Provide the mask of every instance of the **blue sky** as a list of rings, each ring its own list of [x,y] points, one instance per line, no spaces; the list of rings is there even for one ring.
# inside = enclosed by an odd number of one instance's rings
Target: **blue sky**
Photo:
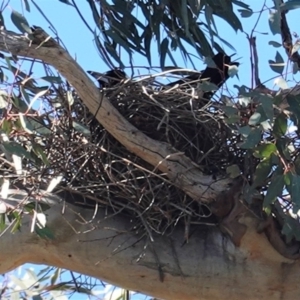
[[[101,72],[105,72],[108,68],[99,56],[96,47],[93,42],[93,35],[83,24],[80,18],[73,7],[64,4],[56,0],[34,0],[52,23],[64,43],[71,54],[85,70],[93,70]],[[246,37],[246,33],[250,34],[253,27],[258,17],[258,13],[256,13],[250,18],[243,18],[242,21],[245,33],[239,32],[237,33],[222,20],[216,17],[216,22],[219,34],[235,47],[237,53],[236,57],[240,58],[239,79],[231,79],[230,85],[232,89],[233,83],[251,85],[250,50],[249,43]],[[260,78],[262,82],[279,76],[272,71],[268,63],[269,58],[274,60],[277,51],[279,51],[284,59],[287,60],[284,50],[281,48],[275,48],[269,45],[269,41],[275,41],[281,43],[281,39],[280,35],[273,35],[270,33],[268,20],[269,15],[267,11],[262,14],[254,35],[256,36],[257,49],[259,54],[259,62]],[[9,5],[3,13],[6,27],[10,30],[14,31],[18,31],[12,23],[10,19],[10,14],[12,9],[24,14],[30,25],[35,25],[40,26],[50,33],[49,26],[47,22],[29,0],[31,11],[29,14],[22,5],[23,0],[11,0]],[[81,0],[76,2],[81,12],[89,22],[92,28],[94,28],[92,15],[87,1]],[[299,10],[289,11],[287,16],[290,28],[292,33],[298,29],[299,25]],[[250,4],[254,12],[260,12],[263,1],[253,0],[243,1]],[[148,65],[147,60],[139,55],[134,56],[134,64],[139,66]],[[159,66],[159,57],[155,46],[153,48],[152,62],[153,66]],[[179,66],[185,67],[184,61],[179,53],[174,55]],[[200,71],[204,66],[200,58],[198,63],[196,59],[195,62],[199,67]],[[88,297],[76,295],[72,299],[85,299]],[[269,0],[265,3],[271,8],[273,5],[273,1]],[[224,46],[225,51],[230,55],[234,52]],[[34,267],[37,271],[42,268],[27,264],[26,267]],[[272,88],[274,80],[268,81],[268,86]],[[66,272],[65,278],[70,279],[69,275]],[[299,80],[299,74],[294,77]],[[145,299],[144,296],[135,298]],[[289,73],[292,66],[288,66]],[[170,61],[165,64],[170,66]],[[129,66],[129,64],[125,62],[125,65]],[[187,67],[192,68],[188,64]]]
[[[108,68],[99,56],[96,47],[93,42],[93,35],[83,24],[80,18],[73,7],[60,2],[57,0],[36,0],[36,2],[59,33],[59,36],[66,46],[70,53],[84,69],[105,72]],[[250,71],[250,52],[249,43],[246,37],[246,33],[250,34],[255,23],[262,6],[262,1],[251,1],[249,0],[245,3],[250,3],[252,8],[255,13],[249,18],[243,18],[242,21],[245,33],[240,32],[236,33],[229,25],[220,18],[216,18],[217,29],[219,34],[235,47],[237,53],[236,57],[240,58],[241,65],[239,74],[240,82],[248,86],[251,84]],[[259,54],[260,77],[262,82],[277,75],[270,68],[268,62],[269,58],[274,60],[277,49],[286,60],[285,52],[280,48],[275,48],[269,45],[269,41],[274,41],[281,42],[281,38],[278,34],[274,36],[270,33],[268,22],[268,10],[262,14],[256,29],[257,46]],[[8,8],[4,12],[5,23],[7,28],[17,30],[10,20],[10,14],[12,9],[24,14],[30,25],[37,25],[42,27],[50,33],[48,22],[42,16],[29,0],[31,11],[29,14],[21,4],[23,1],[12,0]],[[95,28],[91,12],[87,1],[77,1],[78,7],[93,29]],[[298,18],[299,10],[293,10],[288,13],[289,26],[292,32],[296,31],[298,27]],[[146,59],[137,54],[134,57],[134,65],[143,66],[149,66]],[[158,51],[153,45],[152,66],[159,66],[159,56],[154,53]],[[185,64],[180,54],[174,55],[179,66],[185,67]],[[204,66],[200,58],[197,64],[201,70]],[[223,45],[225,50],[229,54],[233,54],[232,50]],[[265,3],[271,8],[274,2],[269,0]],[[122,57],[127,58],[125,50]],[[171,65],[170,61],[167,61],[166,65]],[[186,66],[192,68],[191,64]]]

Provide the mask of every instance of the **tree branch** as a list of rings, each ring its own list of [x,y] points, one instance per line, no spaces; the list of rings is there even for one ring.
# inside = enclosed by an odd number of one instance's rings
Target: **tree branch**
[[[247,231],[241,242],[240,248],[234,247],[230,240],[223,236],[217,227],[201,225],[196,228],[196,232],[188,244],[183,245],[184,235],[184,229],[176,228],[170,237],[164,236],[155,236],[155,241],[144,250],[146,239],[139,240],[139,235],[129,231],[132,225],[128,219],[120,215],[112,217],[108,216],[104,209],[99,209],[97,214],[93,219],[94,211],[68,204],[64,205],[56,195],[46,194],[41,198],[52,207],[45,212],[47,216],[47,224],[54,236],[53,240],[45,240],[30,231],[32,220],[31,215],[24,215],[21,230],[12,235],[8,229],[0,238],[0,273],[4,273],[26,262],[51,265],[75,271],[102,279],[113,284],[165,299],[216,299],[293,299],[297,299],[300,289],[298,282],[298,276],[300,269],[299,263],[283,258],[271,246],[265,236],[256,232],[257,220],[248,214],[238,220],[248,227]],[[16,205],[28,195],[19,191],[10,190],[9,197],[5,202],[11,205]],[[164,282],[160,280],[158,268],[159,263],[164,275]],[[151,249],[156,251],[157,261]]]

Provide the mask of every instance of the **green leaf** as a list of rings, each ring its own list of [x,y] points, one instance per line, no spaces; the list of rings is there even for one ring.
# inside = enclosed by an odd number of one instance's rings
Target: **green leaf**
[[[13,226],[11,230],[11,233],[15,233],[16,231],[20,230],[21,226],[21,215],[17,213],[14,216],[14,222]]]
[[[61,268],[56,268],[55,272],[54,273],[51,277],[51,285],[54,285],[59,277],[60,277],[61,273],[62,268],[61,270]]]
[[[160,67],[163,68],[165,63],[165,60],[168,49],[169,43],[168,38],[164,38],[160,46]]]
[[[11,17],[11,19],[13,23],[22,33],[26,33],[31,34],[32,32],[30,26],[25,17],[18,12],[14,10],[12,10]]]
[[[0,10],[0,26],[3,26],[5,30],[5,23],[2,12]]]
[[[226,172],[229,176],[231,178],[237,178],[241,173],[241,171],[238,165],[233,165],[229,166],[226,168]]]
[[[232,116],[233,115],[237,115],[238,111],[238,109],[234,107],[230,106],[226,106],[222,108],[222,109],[228,117]]]
[[[12,97],[12,101],[14,105],[19,111],[19,112],[24,113],[28,110],[28,106],[26,102],[22,99],[14,96]]]
[[[68,5],[73,6],[73,4],[68,1],[70,0],[58,0],[61,2]]]
[[[6,227],[6,221],[5,223],[6,219],[6,214],[4,213],[0,213],[0,232],[2,232]]]
[[[271,121],[273,122],[274,114],[273,101],[272,97],[271,97],[267,95],[261,95],[263,96],[259,97],[259,102],[260,100],[263,109],[265,113],[267,118]]]
[[[260,123],[261,115],[260,113],[256,112],[249,118],[249,120],[248,124],[251,126],[254,126]]]
[[[263,206],[264,208],[268,207],[276,201],[278,196],[280,196],[282,193],[284,185],[284,178],[283,174],[274,174],[272,177],[271,182],[268,188],[266,195],[264,199]]]
[[[23,128],[27,133],[32,134],[39,134],[44,136],[48,136],[50,135],[52,131],[44,125],[41,121],[39,122],[34,119],[35,118],[27,117],[23,114],[19,114],[21,124]]]
[[[279,138],[285,135],[287,130],[288,124],[286,115],[284,113],[280,113],[276,118],[274,123],[273,132],[274,136],[278,138]]]
[[[85,126],[77,122],[73,121],[73,128],[84,135],[84,136],[89,137],[90,137],[91,133],[89,129],[90,128],[88,128]]]
[[[32,148],[33,152],[37,155],[38,159],[39,157],[45,165],[48,166],[50,165],[50,163],[48,159],[46,154],[45,154],[43,149],[37,144],[36,143],[32,143]]]
[[[32,158],[30,154],[24,147],[19,144],[15,142],[3,142],[2,145],[6,151],[12,155],[16,155],[20,157],[24,157],[30,160],[32,160]]]
[[[298,175],[300,175],[300,157],[299,152],[295,160],[294,161],[295,170]]]
[[[290,152],[288,146],[289,148],[290,142],[287,138],[283,137],[284,138],[277,138],[276,142],[276,146],[281,156],[283,156],[285,159],[290,160],[291,158]]]
[[[24,0],[25,6],[26,11],[29,12],[30,12],[30,7],[28,1],[29,0]]]
[[[50,209],[52,207],[47,204],[42,202],[35,203],[37,202],[33,201],[30,202],[25,205],[24,206],[24,210],[30,213],[37,208],[36,207],[37,205],[39,209],[43,212]]]
[[[280,12],[276,10],[274,11],[270,11],[269,16],[269,26],[271,31],[273,35],[282,33],[281,32],[280,23],[281,18],[280,16]]]
[[[214,14],[218,16],[224,20],[236,31],[240,30],[243,31],[242,23],[234,12],[232,8],[232,4],[231,1],[225,1],[207,0],[207,3],[213,8],[214,12]]]
[[[251,131],[246,140],[240,147],[243,149],[253,149],[261,140],[261,129],[257,128],[256,128],[252,130]]]
[[[152,65],[151,62],[151,48],[152,32],[150,26],[148,25],[145,30],[144,33],[144,47],[147,59],[150,66]],[[172,39],[172,41],[174,40],[176,39]]]
[[[1,129],[2,131],[8,135],[11,133],[13,126],[13,124],[11,120],[9,121],[5,119],[6,120],[2,120]]]
[[[298,94],[297,96],[289,94],[286,98],[287,98],[287,102],[289,105],[289,110],[294,113],[297,119],[299,125],[300,121],[300,97]]]
[[[238,129],[239,133],[245,137],[247,137],[249,135],[251,131],[251,127],[247,125],[239,128]]]
[[[239,13],[240,11],[241,17],[246,18],[251,17],[253,13],[253,11],[251,10],[238,9]]]
[[[271,172],[273,164],[272,161],[271,157],[267,157],[269,158],[264,159],[257,165],[254,176],[254,180],[252,186],[254,188],[255,188],[264,184],[265,181]]]
[[[282,47],[282,44],[275,41],[269,41],[269,43],[268,44],[276,48],[278,48]]]
[[[44,76],[40,78],[42,79],[53,84],[62,84],[63,82],[60,76]]]
[[[294,62],[292,63],[293,73],[294,74],[296,74],[299,70],[298,64]]]
[[[293,10],[299,8],[300,8],[300,1],[298,0],[292,0],[285,2],[280,5],[280,9],[283,11],[288,10]]]
[[[9,100],[8,95],[5,91],[1,90],[0,91],[0,109],[4,109],[8,106]]]
[[[282,57],[278,51],[277,52],[275,57],[275,61],[271,60],[269,60],[269,64],[272,70],[277,73],[282,74],[285,66],[286,65]]]
[[[266,143],[268,144],[264,144],[257,146],[254,150],[254,151],[253,155],[258,158],[268,158],[272,155],[271,154],[276,152],[277,150],[276,145],[272,143]]]
[[[115,30],[109,29],[105,31],[106,35],[108,36],[116,43],[126,50],[126,51],[130,56],[132,55],[132,51],[127,40],[126,40]]]
[[[284,222],[281,233],[286,236],[286,242],[289,243],[294,238],[298,241],[300,241],[300,237],[299,222],[291,217],[287,215],[286,214],[284,218]]]
[[[240,121],[240,116],[236,115],[233,115],[225,119],[225,122],[228,124],[234,124]]]
[[[53,240],[55,239],[55,236],[52,230],[46,226],[42,228],[40,228],[37,226],[35,226],[35,231],[37,234],[39,236],[44,239],[48,239]]]
[[[291,172],[290,172],[286,175],[289,175],[290,181],[290,183],[286,185],[287,190],[289,191],[293,202],[294,203],[293,208],[293,212],[296,214],[300,207],[300,201],[299,197],[300,193],[300,176]]]

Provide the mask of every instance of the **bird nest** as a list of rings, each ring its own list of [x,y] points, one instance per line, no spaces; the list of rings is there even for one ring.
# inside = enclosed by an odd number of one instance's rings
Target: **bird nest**
[[[134,226],[142,225],[151,236],[151,232],[162,234],[173,228],[179,222],[184,221],[190,224],[205,222],[211,211],[203,204],[194,201],[181,190],[172,185],[167,176],[130,152],[112,136],[94,117],[88,110],[73,89],[63,84],[55,93],[43,96],[43,103],[47,103],[47,113],[32,117],[28,115],[21,120],[23,130],[19,129],[10,131],[9,138],[24,146],[31,157],[23,156],[23,168],[27,171],[18,176],[12,166],[1,160],[2,174],[10,175],[11,184],[21,183],[27,187],[38,189],[54,180],[61,179],[57,188],[82,195],[82,202],[73,204],[95,207],[95,203],[101,206],[110,207],[114,213],[125,213],[138,222]],[[184,153],[194,162],[201,167],[204,173],[214,176],[225,176],[227,166],[236,165],[242,170],[244,155],[238,147],[238,137],[227,123],[220,101],[203,101],[193,88],[176,86],[171,88],[164,87],[145,79],[138,82],[124,82],[102,92],[127,120],[146,135],[158,141],[167,142],[180,152]],[[20,121],[19,117],[9,119],[16,124]]]

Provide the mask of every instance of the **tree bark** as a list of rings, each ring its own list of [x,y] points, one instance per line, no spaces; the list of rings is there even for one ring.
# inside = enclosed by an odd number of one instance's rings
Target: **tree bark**
[[[178,226],[170,236],[155,236],[155,242],[148,242],[144,239],[139,240],[141,234],[129,230],[132,226],[132,222],[127,218],[120,215],[112,216],[106,215],[104,209],[98,209],[97,215],[92,209],[86,209],[61,202],[57,196],[46,193],[42,200],[47,202],[52,207],[44,213],[48,216],[47,225],[54,235],[54,239],[43,239],[34,233],[30,233],[32,219],[30,215],[25,215],[22,224],[21,230],[14,234],[7,230],[0,238],[0,273],[4,273],[26,262],[51,265],[75,271],[102,279],[115,285],[165,299],[175,300],[189,299],[202,300],[235,299],[297,299],[300,292],[298,277],[300,270],[299,262],[284,258],[275,251],[264,235],[256,232],[257,220],[248,214],[240,218],[239,222],[246,224],[248,228],[239,248],[235,247],[230,240],[221,233],[217,227],[202,225],[197,226],[188,244],[183,245],[184,237],[184,230]],[[10,196],[6,202],[14,205],[23,199],[26,194],[19,191],[10,191]]]

